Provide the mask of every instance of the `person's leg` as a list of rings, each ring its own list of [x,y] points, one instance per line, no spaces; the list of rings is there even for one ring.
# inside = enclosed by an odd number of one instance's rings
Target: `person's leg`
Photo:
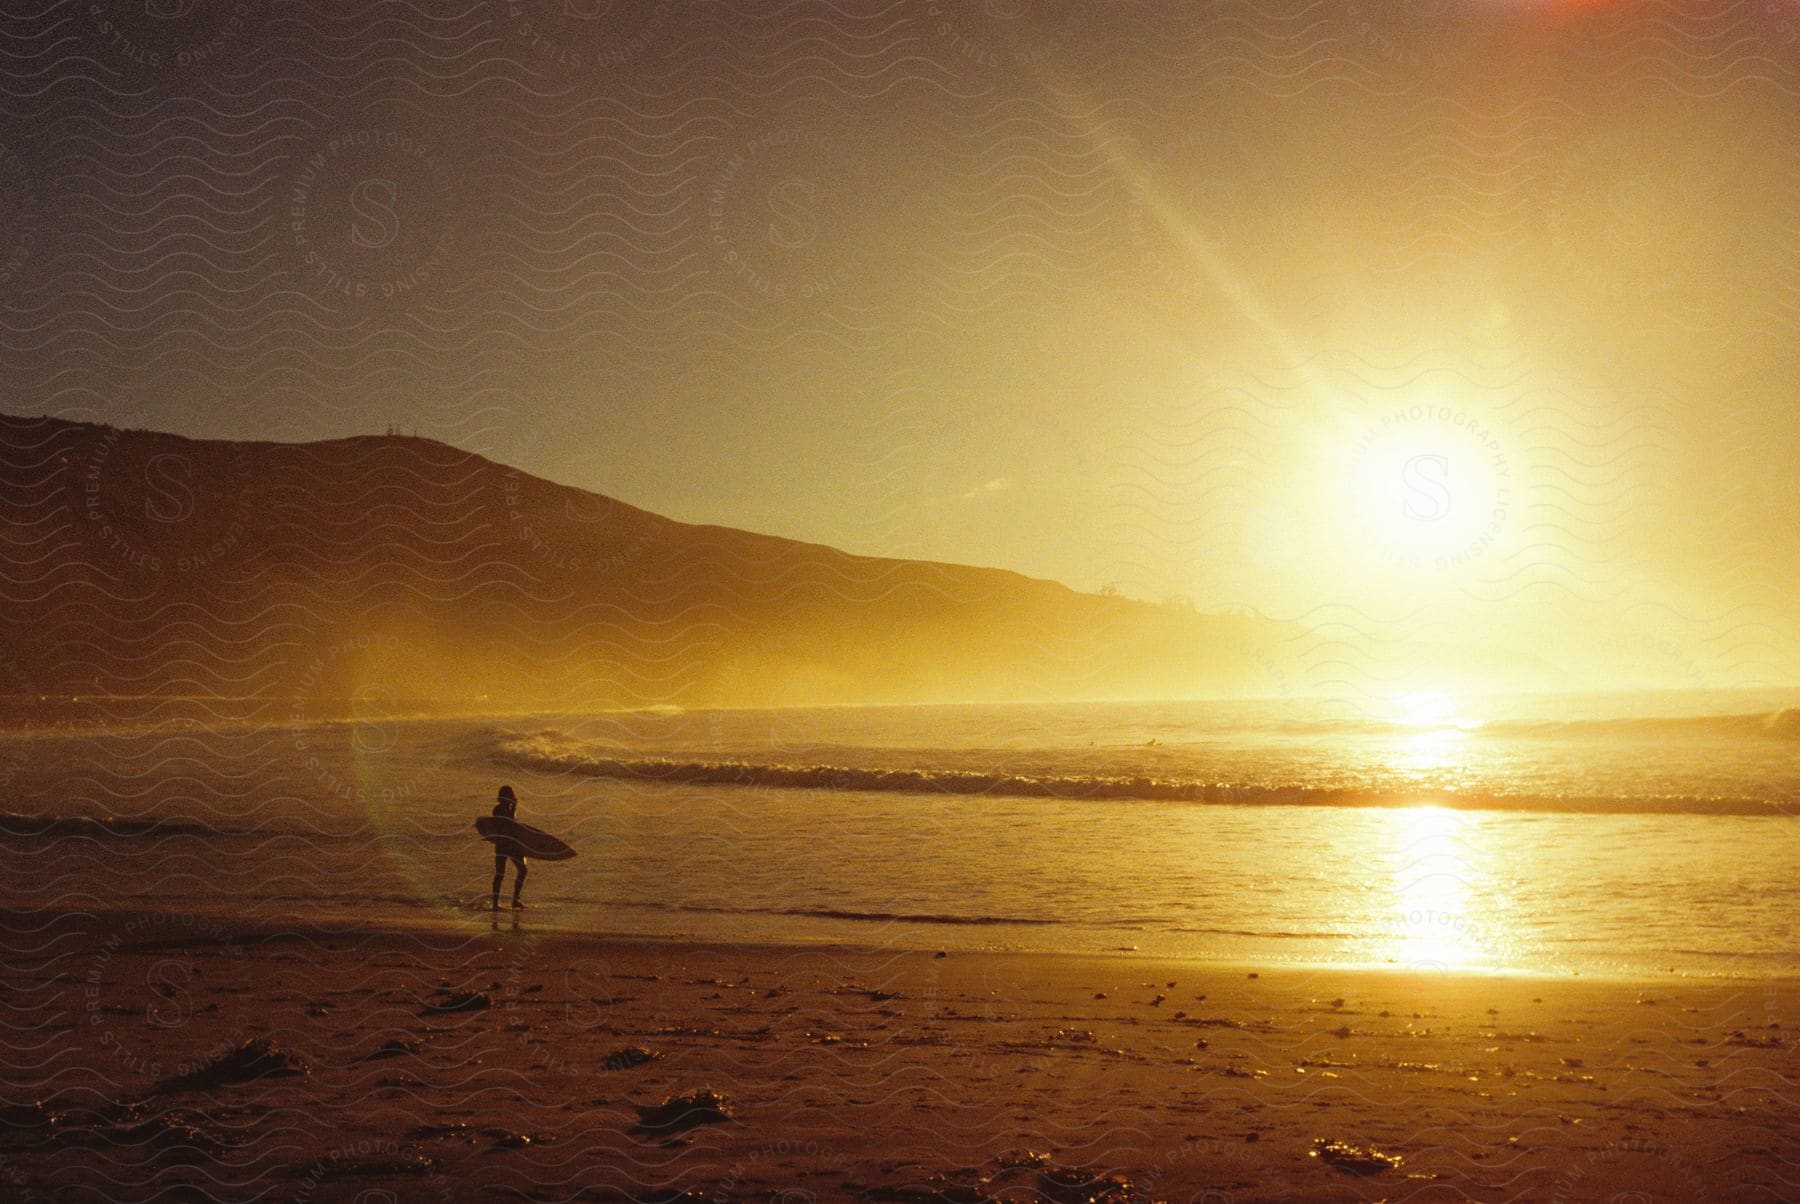
[[[513,906],[517,908],[522,906],[520,899],[520,893],[527,874],[527,865],[525,857],[517,857],[513,858],[516,868],[516,873],[513,894]]]
[[[498,910],[498,899],[505,872],[506,858],[504,853],[496,850],[495,857],[495,869],[492,887],[492,908]]]

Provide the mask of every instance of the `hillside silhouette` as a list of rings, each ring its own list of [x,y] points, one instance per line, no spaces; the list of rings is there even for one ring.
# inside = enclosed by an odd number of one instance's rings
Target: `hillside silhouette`
[[[129,700],[161,706],[179,699],[221,715],[320,717],[351,713],[360,698],[427,712],[676,705],[686,707],[1199,696],[1271,690],[1271,651],[1289,634],[1267,622],[1089,594],[1003,570],[852,555],[827,547],[721,527],[679,523],[604,496],[550,482],[432,440],[393,435],[303,443],[209,441],[44,418],[0,417],[0,527],[6,547],[0,691],[25,711],[117,715]]]

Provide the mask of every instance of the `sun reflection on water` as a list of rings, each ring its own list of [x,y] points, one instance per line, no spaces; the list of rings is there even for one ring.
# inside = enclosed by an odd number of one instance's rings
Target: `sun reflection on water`
[[[1395,695],[1389,699],[1390,721],[1401,729],[1393,738],[1390,761],[1391,767],[1413,779],[1454,777],[1463,766],[1470,734],[1483,725],[1462,715],[1457,700],[1442,692],[1414,692]]]
[[[1470,815],[1434,805],[1389,810],[1388,895],[1393,910],[1392,923],[1381,926],[1385,935],[1381,955],[1383,960],[1420,968],[1455,970],[1482,966],[1494,962],[1493,919],[1488,875],[1480,865],[1480,849],[1469,839]]]
[[[1422,731],[1399,738],[1395,748],[1394,767],[1416,777],[1434,775],[1459,767],[1463,759],[1464,745],[1468,739],[1468,731],[1452,727]]]

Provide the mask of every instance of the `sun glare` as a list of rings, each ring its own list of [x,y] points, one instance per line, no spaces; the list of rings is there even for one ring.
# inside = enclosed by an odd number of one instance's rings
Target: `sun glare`
[[[1367,427],[1348,450],[1336,510],[1349,526],[1347,545],[1398,569],[1455,569],[1483,560],[1500,536],[1511,500],[1510,468],[1504,446],[1490,427],[1455,407],[1423,403],[1398,407]]]

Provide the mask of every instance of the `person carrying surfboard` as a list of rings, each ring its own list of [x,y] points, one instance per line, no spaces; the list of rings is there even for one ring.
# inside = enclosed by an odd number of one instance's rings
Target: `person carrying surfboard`
[[[576,857],[576,850],[561,839],[517,819],[517,798],[511,786],[501,786],[491,815],[477,817],[473,824],[478,834],[495,845],[495,870],[492,888],[492,908],[498,911],[500,890],[504,880],[506,862],[509,858],[518,867],[513,892],[513,908],[525,909],[520,896],[527,873],[527,858],[555,862]]]
[[[516,840],[506,836],[497,836],[493,838],[495,850],[495,870],[492,887],[492,908],[498,911],[500,890],[505,876],[506,861],[511,858],[517,869],[513,888],[512,907],[516,910],[523,910],[526,906],[519,897],[527,874],[527,868],[525,851]],[[492,811],[493,816],[516,820],[517,800],[511,785],[501,785],[499,789],[496,803]]]

